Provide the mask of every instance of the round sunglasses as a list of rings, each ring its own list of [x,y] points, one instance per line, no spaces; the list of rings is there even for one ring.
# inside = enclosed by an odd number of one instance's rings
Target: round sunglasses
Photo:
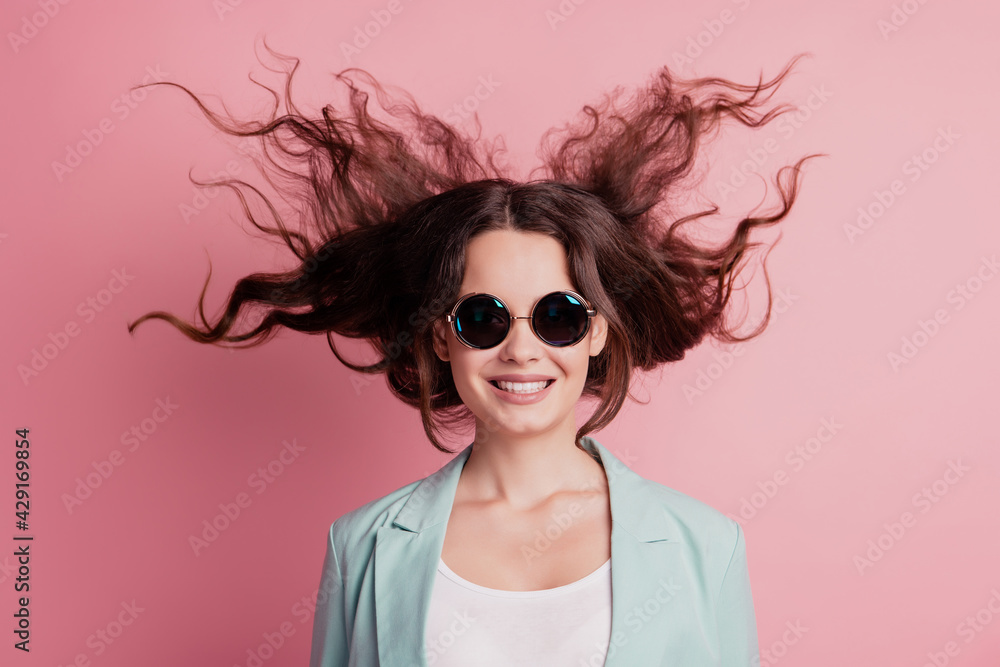
[[[582,296],[573,291],[556,291],[541,297],[533,307],[530,316],[512,316],[508,307],[499,297],[484,293],[469,294],[459,300],[446,318],[459,341],[473,349],[491,349],[506,340],[514,319],[528,319],[535,335],[543,342],[552,347],[569,347],[581,341],[586,335],[590,326],[590,320],[596,313]]]

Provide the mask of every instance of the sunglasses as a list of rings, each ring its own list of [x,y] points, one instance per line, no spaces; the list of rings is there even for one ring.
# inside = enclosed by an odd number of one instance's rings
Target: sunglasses
[[[479,293],[467,295],[459,300],[446,318],[459,341],[473,349],[490,349],[502,343],[506,338],[515,319],[528,319],[535,335],[543,342],[552,347],[569,347],[581,341],[589,330],[590,318],[596,314],[582,296],[572,291],[559,291],[550,293],[540,298],[533,307],[530,316],[512,316],[509,309],[501,299],[491,294]]]

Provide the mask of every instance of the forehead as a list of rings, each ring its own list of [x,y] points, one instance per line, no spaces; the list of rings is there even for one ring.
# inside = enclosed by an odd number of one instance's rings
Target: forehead
[[[491,230],[472,237],[466,249],[466,262],[464,278],[458,294],[463,295],[472,292],[486,292],[498,296],[512,306],[529,306],[540,297],[552,291],[574,288],[569,272],[567,255],[561,243],[552,237],[542,233],[505,230]]]

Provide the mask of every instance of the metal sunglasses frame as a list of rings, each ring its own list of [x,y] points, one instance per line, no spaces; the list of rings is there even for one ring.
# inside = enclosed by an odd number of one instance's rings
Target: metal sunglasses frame
[[[540,297],[533,305],[529,316],[513,316],[511,310],[503,300],[491,293],[471,293],[461,297],[446,317],[446,321],[450,323],[456,339],[469,348],[480,350],[491,349],[503,343],[509,335],[515,320],[520,319],[528,319],[533,333],[540,341],[549,346],[559,348],[571,347],[582,341],[589,331],[591,320],[596,314],[596,310],[592,309],[588,301],[580,294],[571,290],[556,290]],[[542,301],[555,294],[560,295],[568,295],[578,300],[584,305],[587,317],[585,326],[578,339],[572,343],[561,345],[552,344],[542,338],[535,328],[534,318],[535,310]],[[460,334],[457,328],[457,311],[468,298],[484,296],[494,299],[501,304],[508,315],[508,322],[507,329],[503,337],[496,344],[486,347],[475,346],[466,341]]]

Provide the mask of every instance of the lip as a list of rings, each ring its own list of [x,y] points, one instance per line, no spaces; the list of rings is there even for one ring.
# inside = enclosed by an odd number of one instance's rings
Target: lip
[[[528,405],[545,399],[549,392],[555,384],[554,380],[546,388],[531,394],[516,394],[493,386],[491,383],[487,382],[491,390],[500,400],[517,405]],[[497,378],[502,380],[506,377],[517,377],[508,375]],[[528,380],[528,382],[540,382],[540,380]],[[506,380],[509,382],[517,382],[517,380]],[[534,376],[521,376],[524,377],[536,377]]]
[[[487,384],[497,397],[506,402],[519,405],[531,404],[544,400],[556,382],[554,381],[541,390],[530,394],[517,394],[504,391],[488,382]],[[509,381],[526,381],[524,380],[507,380],[507,378],[517,377],[521,378],[528,377],[537,377],[541,379],[528,381],[539,381],[553,378],[545,378],[541,376],[500,376],[494,379]]]
[[[535,374],[507,374],[485,378],[489,381],[498,381],[523,382],[533,382],[553,380],[554,377]]]

